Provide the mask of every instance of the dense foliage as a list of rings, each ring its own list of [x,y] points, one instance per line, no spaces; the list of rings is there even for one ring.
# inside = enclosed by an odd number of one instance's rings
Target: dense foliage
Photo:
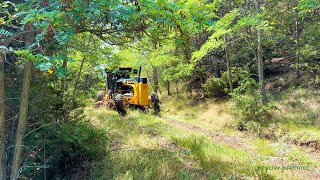
[[[276,107],[265,101],[269,93],[265,94],[264,74],[271,75],[279,71],[293,71],[298,78],[308,73],[312,79],[319,78],[320,56],[319,36],[320,4],[318,0],[267,0],[263,1],[239,0],[226,1],[222,0],[139,0],[26,0],[0,1],[0,80],[5,79],[0,86],[4,89],[0,97],[4,97],[0,104],[1,112],[5,112],[0,117],[2,135],[0,139],[3,151],[8,147],[8,152],[1,152],[1,177],[6,174],[16,179],[20,175],[28,178],[39,177],[72,178],[90,177],[89,169],[93,163],[106,157],[107,138],[86,121],[83,111],[88,99],[94,97],[95,92],[104,88],[104,78],[100,68],[107,66],[112,69],[121,66],[143,67],[143,76],[150,78],[152,91],[162,93],[165,89],[170,96],[174,87],[177,94],[187,92],[191,94],[195,91],[205,94],[209,97],[220,98],[230,94],[235,103],[236,111],[246,121],[264,122],[268,120],[268,111]],[[27,147],[22,154],[13,150],[23,146]],[[24,144],[15,144],[15,138],[25,139]],[[30,98],[24,99],[21,94],[30,94]],[[25,89],[20,86],[28,87],[28,82],[32,87]]]

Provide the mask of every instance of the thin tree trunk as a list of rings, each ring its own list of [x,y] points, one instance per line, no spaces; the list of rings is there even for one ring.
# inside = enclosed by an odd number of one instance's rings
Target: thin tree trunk
[[[7,147],[14,147],[15,143],[16,129],[17,125],[17,121],[19,117],[18,114],[16,115],[10,119],[10,124],[11,128],[10,130],[10,134],[8,138],[9,141],[8,142]],[[9,148],[7,151],[7,165],[11,167],[12,167],[12,159],[14,148]],[[6,176],[9,177],[9,175]],[[7,171],[8,173],[8,168]],[[9,133],[8,131],[7,133]]]
[[[61,88],[61,96],[62,106],[60,118],[64,120],[62,121],[68,121],[68,116],[67,105],[64,95],[65,91],[67,88],[67,76],[65,73],[65,76],[62,81]],[[63,66],[64,70],[67,70],[67,66],[68,64],[67,60],[64,60],[63,63],[62,68]]]
[[[213,59],[216,64],[215,69],[215,77],[217,78],[221,78],[221,74],[220,61],[221,60],[217,59],[213,56]]]
[[[227,40],[225,36],[224,39],[224,40],[226,44],[225,51],[225,55],[227,64],[228,76],[228,80],[229,84],[230,92],[233,92],[232,76],[231,67],[231,63],[229,57],[228,51]]]
[[[299,60],[300,52],[300,31],[299,33],[300,25],[298,13],[298,10],[296,10],[296,33],[295,31],[296,37],[296,50],[295,57],[296,73],[296,77],[299,78],[300,76],[299,64],[300,62],[299,63],[300,58]]]
[[[170,80],[166,80],[168,81],[165,81],[167,88],[167,92],[168,96],[171,96],[170,87]],[[164,68],[166,69],[169,67],[166,65],[164,65]]]
[[[262,98],[262,104],[266,104],[267,102],[265,87],[264,76],[264,64],[262,56],[262,44],[261,40],[262,40],[261,30],[258,28],[257,32],[258,40],[257,54],[258,62],[258,72],[260,88],[260,94]],[[255,0],[256,13],[259,14],[260,12],[260,5],[259,0]]]
[[[200,62],[199,65],[199,69],[198,74],[199,72],[200,83],[203,84],[204,84],[203,76],[202,71],[202,66]]]
[[[167,81],[167,90],[168,96],[171,96],[170,87],[170,81]]]
[[[75,97],[77,90],[78,85],[82,72],[85,60],[86,60],[86,54],[82,61],[80,67],[77,77],[76,82],[75,80],[74,88],[72,96],[72,106],[74,109],[75,105]]]
[[[5,116],[5,98],[4,79],[5,74],[4,71],[4,58],[5,54],[0,51],[0,179],[6,179],[6,140],[5,123],[6,125]]]
[[[152,67],[153,73],[154,87],[154,93],[157,93],[159,89],[159,87],[158,74],[157,67],[153,66]]]
[[[31,60],[29,60],[26,64],[24,72],[23,82],[20,106],[19,113],[19,119],[17,131],[16,135],[16,139],[15,148],[12,166],[10,179],[13,180],[17,179],[18,177],[21,165],[21,158],[23,143],[24,136],[26,133],[27,120],[29,103],[29,96],[30,86],[32,78],[32,70],[33,64]]]
[[[178,81],[175,81],[176,88],[176,92],[179,96],[179,92]]]

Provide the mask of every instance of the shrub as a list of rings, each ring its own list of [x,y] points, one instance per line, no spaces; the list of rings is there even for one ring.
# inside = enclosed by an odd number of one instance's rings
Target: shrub
[[[271,103],[263,104],[259,101],[261,101],[261,96],[258,91],[259,85],[256,81],[256,80],[251,77],[250,76],[250,72],[246,69],[245,69],[241,71],[240,76],[239,86],[231,93],[231,95],[235,104],[234,109],[236,113],[240,118],[240,124],[245,124],[249,121],[253,121],[258,122],[263,124],[267,123],[270,119],[270,115],[269,111],[272,109],[276,109],[276,107]]]
[[[207,80],[207,83],[203,85],[205,92],[206,96],[211,97],[220,98],[218,97],[223,97],[227,95],[226,91],[227,85],[224,81],[220,78],[213,77],[213,78]]]
[[[23,172],[23,176],[35,179],[43,178],[45,169],[46,175],[48,179],[62,178],[63,179],[70,179],[74,178],[79,179],[87,178],[90,174],[90,170],[93,163],[98,162],[108,157],[107,139],[104,131],[98,129],[88,122],[80,121],[72,121],[67,123],[59,123],[48,127],[42,130],[42,132],[34,135],[30,140],[32,142],[40,140],[34,138],[42,137],[44,140],[43,146],[39,146],[33,151],[34,156],[26,165],[30,167]],[[36,168],[45,165],[45,168]],[[44,163],[44,158],[46,159]]]
[[[240,74],[239,69],[238,67],[233,67],[232,70],[232,83],[234,88],[238,87],[239,85],[239,72]],[[228,80],[229,78],[228,71],[226,71],[222,73],[221,78],[226,84],[229,89],[229,80]]]
[[[63,175],[63,177],[66,177],[74,172],[79,168],[85,169],[91,168],[86,166],[87,163],[91,164],[92,162],[102,160],[107,154],[107,144],[106,139],[105,132],[96,129],[92,124],[85,122],[78,122],[64,123],[59,125],[58,128],[53,135],[54,136],[48,144],[48,149],[51,153],[52,159],[51,163],[52,165],[50,169],[54,175],[58,171],[63,171],[58,173]]]

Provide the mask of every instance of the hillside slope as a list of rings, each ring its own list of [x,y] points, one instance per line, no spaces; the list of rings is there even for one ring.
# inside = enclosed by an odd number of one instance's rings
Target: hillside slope
[[[86,113],[96,127],[105,129],[110,138],[111,150],[110,160],[95,166],[93,175],[97,179],[116,178],[125,179],[129,178],[140,179],[205,179],[230,178],[251,179],[255,178],[266,179],[320,179],[320,158],[319,150],[313,146],[303,147],[298,142],[304,140],[297,134],[302,133],[319,141],[318,131],[314,126],[299,128],[297,124],[284,122],[282,123],[276,122],[268,127],[254,127],[249,131],[237,131],[237,118],[231,113],[232,103],[227,100],[217,102],[210,100],[191,106],[187,98],[180,97],[162,98],[162,105],[163,111],[160,118],[138,111],[130,111],[126,117],[119,116],[116,112],[103,109],[87,108]],[[294,116],[298,114],[290,114]]]

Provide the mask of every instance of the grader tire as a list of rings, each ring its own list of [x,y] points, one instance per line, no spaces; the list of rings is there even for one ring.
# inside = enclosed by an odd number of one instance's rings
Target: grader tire
[[[96,102],[101,101],[103,101],[104,98],[106,93],[105,91],[98,91],[97,94],[96,98]]]
[[[154,111],[154,114],[157,115],[160,113],[160,102],[159,98],[157,94],[152,94],[151,97],[152,107]]]
[[[126,115],[126,109],[124,105],[123,98],[122,94],[115,94],[115,98],[114,96],[115,102],[115,107],[117,111],[120,115]]]

